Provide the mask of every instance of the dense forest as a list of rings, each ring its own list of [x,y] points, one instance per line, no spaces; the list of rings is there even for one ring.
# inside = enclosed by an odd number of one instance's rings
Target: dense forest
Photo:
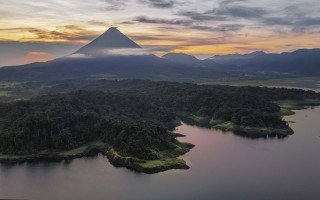
[[[197,116],[201,116],[219,120],[230,121],[238,125],[261,127],[271,127],[288,128],[288,126],[278,114],[281,108],[273,102],[283,100],[293,100],[316,99],[320,99],[320,94],[313,91],[308,91],[296,89],[251,87],[252,86],[242,87],[238,87],[214,85],[215,86],[205,85],[199,85],[188,83],[157,82],[138,80],[108,81],[102,80],[85,82],[81,81],[75,81],[65,82],[61,84],[57,84],[49,91],[50,93],[67,92],[79,89],[93,91],[98,90],[103,91],[129,94],[145,98],[160,108],[164,107],[171,110],[175,113],[180,112],[185,112]]]
[[[47,90],[47,94],[27,100],[0,104],[0,153],[5,154],[12,154],[19,155],[37,153],[47,149],[66,150],[75,148],[92,141],[102,141],[111,146],[123,155],[149,160],[157,159],[157,155],[152,149],[170,149],[177,141],[174,134],[170,132],[175,126],[179,118],[186,115],[202,117],[211,120],[220,120],[230,122],[238,126],[290,130],[288,125],[279,114],[281,108],[273,101],[287,100],[320,99],[320,94],[311,91],[249,87],[212,86],[183,83],[157,82],[135,80],[111,81],[101,80],[99,81],[74,81],[59,83]]]
[[[76,91],[68,94],[44,96],[27,101],[20,101],[12,103],[6,103],[0,104],[0,131],[0,151],[5,154],[28,154],[40,152],[41,150],[53,149],[65,150],[74,148],[91,141],[101,140],[106,142],[124,154],[134,155],[146,159],[155,159],[155,157],[148,149],[155,146],[166,148],[176,139],[157,121],[169,121],[174,119],[174,115],[165,109],[157,108],[141,99],[124,94],[114,94],[99,92]]]

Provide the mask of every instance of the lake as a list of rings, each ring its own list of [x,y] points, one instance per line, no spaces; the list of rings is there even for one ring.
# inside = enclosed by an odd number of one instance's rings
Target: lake
[[[149,175],[133,172],[123,168],[116,168],[109,164],[107,158],[101,155],[91,158],[83,158],[74,160],[70,162],[48,163],[27,163],[11,166],[0,164],[0,198],[30,199],[41,200],[47,199],[72,200],[88,199],[92,200],[105,199],[115,200],[132,199],[140,200],[149,199],[155,200],[174,199],[194,200],[231,199],[243,200],[252,199],[312,199],[320,199],[320,193],[320,107],[297,111],[295,115],[286,117],[286,120],[297,122],[290,124],[296,134],[284,139],[250,139],[211,129],[207,129],[184,124],[177,128],[177,132],[187,135],[179,140],[195,143],[196,147],[183,157],[191,167],[189,170],[173,170],[153,175]]]

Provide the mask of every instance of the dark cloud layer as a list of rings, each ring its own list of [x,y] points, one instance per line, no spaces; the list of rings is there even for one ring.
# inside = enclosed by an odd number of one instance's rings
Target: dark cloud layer
[[[176,25],[196,30],[209,31],[216,31],[225,32],[232,31],[236,31],[244,27],[244,25],[238,24],[222,24],[215,26],[210,26],[200,25],[192,20],[187,20],[189,19],[184,20],[176,19],[169,20],[157,18],[149,18],[145,16],[141,16],[134,19],[133,22],[146,23],[153,24],[172,25]]]
[[[172,0],[134,0],[133,2],[140,4],[144,4],[151,7],[156,8],[165,9],[169,8],[173,8],[176,4],[176,2]],[[125,8],[130,2],[131,1],[121,0],[101,0],[108,4],[107,5],[106,10],[121,10]]]
[[[155,24],[159,24],[176,25],[182,25],[187,26],[192,24],[193,23],[192,20],[183,20],[173,19],[169,20],[157,18],[149,18],[145,16],[138,16],[140,17],[136,17],[133,21],[135,22],[148,23]]]
[[[289,2],[287,6],[284,2],[278,2],[272,6],[267,6],[266,2],[255,2],[251,0],[220,0],[212,1],[213,6],[203,7],[200,9],[189,8],[185,5],[196,3],[191,0],[187,1],[173,0],[134,0],[130,1],[120,0],[102,0],[108,4],[108,8],[114,10],[123,9],[134,4],[143,5],[153,8],[163,9],[172,11],[172,15],[170,15],[165,19],[163,19],[158,16],[153,16],[152,13],[146,17],[139,16],[135,18],[130,23],[130,19],[126,21],[127,24],[138,22],[142,23],[176,25],[188,27],[192,29],[212,31],[234,31],[239,30],[244,27],[260,27],[264,29],[273,29],[277,31],[279,26],[295,32],[298,31],[304,31],[315,28],[320,28],[320,7],[309,2],[294,3]],[[197,3],[198,4],[210,2],[206,0]],[[316,13],[316,16],[312,16],[311,13]],[[216,25],[220,22],[220,26]]]
[[[173,0],[147,0],[146,2],[153,7],[158,8],[170,8],[174,7],[175,3]]]
[[[280,26],[289,28],[293,31],[302,31],[306,29],[311,27],[315,27],[320,28],[320,17],[314,16],[309,16],[308,9],[303,10],[303,6],[299,4],[289,6],[278,10],[274,8],[258,7],[253,6],[239,3],[239,1],[222,1],[217,8],[212,9],[205,11],[200,12],[192,11],[179,11],[178,15],[181,16],[186,17],[195,21],[204,22],[204,21],[208,22],[212,21],[219,22],[226,22],[244,20],[249,24],[253,26],[260,26],[264,28],[276,26]]]
[[[111,11],[119,10],[123,9],[126,5],[126,2],[128,1],[122,0],[101,0],[107,3],[106,10]]]
[[[221,5],[217,8],[216,8],[202,12],[188,11],[183,11],[179,13],[180,15],[191,18],[192,19],[198,21],[204,21],[208,20],[219,21],[227,21],[229,20],[242,18],[245,19],[259,19],[261,18],[268,13],[265,9],[257,7],[248,6],[244,6],[228,4],[219,4]]]

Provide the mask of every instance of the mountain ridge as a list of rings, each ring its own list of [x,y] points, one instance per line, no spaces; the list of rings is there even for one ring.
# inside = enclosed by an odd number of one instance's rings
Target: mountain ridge
[[[291,52],[273,53],[259,53],[241,54],[237,54],[222,56],[215,56],[209,59],[218,63],[223,64],[231,64],[237,66],[236,70],[241,71],[253,72],[274,73],[280,73],[298,75],[320,75],[320,51],[319,47],[314,49],[299,49]]]
[[[255,52],[243,55],[239,54],[220,56],[215,56],[216,59],[209,59],[201,60],[191,55],[180,53],[170,53],[165,55],[161,58],[151,53],[147,54],[139,45],[122,33],[116,27],[112,27],[103,34],[71,55],[42,63],[34,63],[18,66],[4,67],[0,68],[0,81],[36,81],[51,80],[80,79],[101,77],[124,78],[133,78],[157,80],[186,81],[192,82],[203,79],[211,79],[225,77],[243,77],[248,75],[256,77],[277,75],[281,76],[320,75],[320,49],[303,49],[292,52],[279,54],[270,54],[263,52]],[[142,52],[137,54],[135,51]]]

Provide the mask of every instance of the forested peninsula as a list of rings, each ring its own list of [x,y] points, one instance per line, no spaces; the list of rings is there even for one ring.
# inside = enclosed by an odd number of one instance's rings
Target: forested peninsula
[[[157,82],[137,80],[129,80],[115,81],[100,80],[96,81],[70,81],[55,83],[42,95],[30,99],[4,103],[0,103],[0,162],[19,162],[43,159],[58,160],[67,160],[101,152],[106,155],[114,166],[127,168],[146,173],[154,173],[171,169],[188,169],[186,162],[178,157],[189,151],[194,145],[180,142],[177,137],[181,135],[172,132],[181,121],[232,132],[241,136],[255,138],[266,137],[285,137],[294,133],[282,116],[286,114],[292,114],[290,109],[298,109],[306,105],[318,105],[320,101],[320,94],[315,92],[293,89],[287,89],[198,85],[189,83]]]

